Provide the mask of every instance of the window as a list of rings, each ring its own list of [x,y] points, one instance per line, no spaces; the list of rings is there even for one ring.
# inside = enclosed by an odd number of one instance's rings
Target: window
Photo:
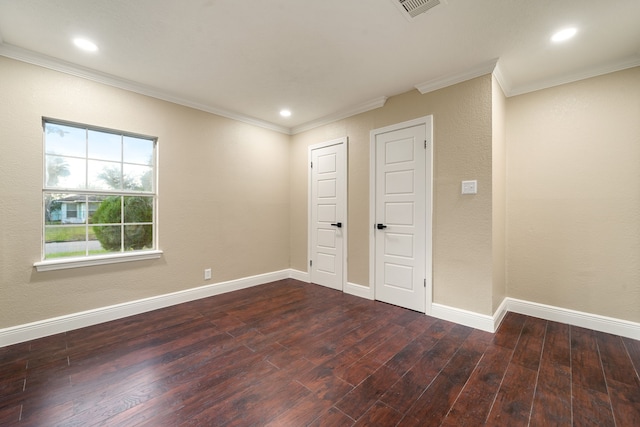
[[[35,263],[40,272],[41,267],[86,259],[91,260],[116,258],[134,253],[158,253],[156,245],[156,138],[53,120],[45,119],[43,123],[44,135],[43,236],[42,263]],[[92,264],[80,262],[79,266]]]

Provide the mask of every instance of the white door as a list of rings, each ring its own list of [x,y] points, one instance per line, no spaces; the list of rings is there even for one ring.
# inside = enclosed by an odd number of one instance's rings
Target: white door
[[[421,124],[372,134],[375,150],[374,235],[374,277],[375,299],[425,313],[427,303],[427,290],[431,291],[431,252],[427,245],[431,246],[431,154],[430,139],[431,131],[430,122]]]
[[[341,139],[310,147],[310,259],[310,282],[335,289],[343,290],[345,280],[344,271],[346,244],[346,138]]]

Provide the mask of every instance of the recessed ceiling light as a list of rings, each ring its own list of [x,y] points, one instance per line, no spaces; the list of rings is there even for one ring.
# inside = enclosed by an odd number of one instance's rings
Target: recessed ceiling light
[[[91,52],[94,52],[98,50],[98,48],[96,44],[86,39],[82,38],[76,38],[72,41],[77,47],[83,50]]]
[[[290,110],[284,109],[280,111],[280,115],[283,117],[290,117],[292,113],[291,112]]]
[[[562,42],[567,40],[571,38],[577,33],[577,29],[575,28],[566,28],[555,33],[551,38],[552,41],[556,43]]]

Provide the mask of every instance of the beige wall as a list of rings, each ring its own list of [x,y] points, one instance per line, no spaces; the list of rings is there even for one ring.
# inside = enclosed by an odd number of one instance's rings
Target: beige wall
[[[16,61],[0,57],[0,267],[0,328],[16,325],[204,285],[203,268],[213,268],[213,283],[286,269],[289,265],[289,136]],[[159,137],[159,243],[164,255],[158,260],[37,273],[32,264],[40,260],[42,219],[42,132],[41,121],[43,116],[155,136]]]
[[[348,207],[349,211],[348,262],[348,282],[369,286],[369,160],[370,130],[428,115],[433,115],[434,143],[434,209],[433,240],[434,302],[485,314],[492,314],[492,256],[492,77],[488,75],[423,95],[414,91],[390,98],[384,107],[293,136],[291,156],[291,237],[291,267],[307,272],[307,146],[342,136],[349,136],[349,160]],[[479,193],[473,196],[462,196],[460,192],[461,180],[478,179]]]
[[[201,286],[203,268],[213,268],[214,283],[289,268],[307,271],[307,146],[348,135],[349,224],[348,281],[369,286],[369,131],[422,116],[434,115],[434,193],[433,238],[434,302],[491,315],[506,296],[640,322],[640,167],[640,68],[506,99],[490,74],[424,95],[414,91],[390,98],[384,107],[326,125],[291,137],[188,108],[0,57],[0,282],[0,328]],[[164,254],[160,260],[39,273],[32,266],[41,256],[42,116],[151,135],[159,137],[159,242]],[[460,180],[478,179],[479,193],[473,197],[460,195]]]
[[[507,102],[508,177],[508,293],[511,297],[638,322],[640,318],[640,67],[510,98]]]
[[[493,278],[492,301],[492,311],[495,312],[503,301],[506,295],[506,213],[507,196],[506,191],[506,164],[507,160],[506,153],[506,98],[494,76],[492,82],[492,187],[493,191],[492,210],[492,234]]]

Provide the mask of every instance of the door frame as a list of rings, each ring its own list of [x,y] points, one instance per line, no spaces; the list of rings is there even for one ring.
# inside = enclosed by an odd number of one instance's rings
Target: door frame
[[[339,183],[340,187],[338,191],[344,193],[344,202],[342,208],[338,214],[343,218],[342,223],[342,229],[343,237],[342,242],[343,256],[341,261],[343,266],[342,270],[341,289],[344,293],[347,281],[347,252],[348,246],[347,242],[348,230],[348,195],[347,191],[348,187],[348,136],[335,139],[311,145],[308,148],[308,159],[307,163],[308,173],[308,187],[307,191],[308,195],[307,211],[308,215],[307,223],[308,225],[308,248],[307,259],[310,263],[312,259],[312,234],[313,230],[312,223],[312,205],[313,201],[312,192],[312,170],[311,166],[312,158],[312,153],[314,150],[336,145],[343,145],[344,154],[343,159],[339,167],[343,168],[345,178],[343,183]],[[307,263],[307,268],[309,280],[311,284],[311,266]]]
[[[425,187],[425,258],[426,294],[425,314],[431,314],[433,298],[433,180],[433,116],[430,115],[376,129],[370,130],[370,154],[369,203],[370,207],[369,216],[369,283],[371,295],[375,300],[375,275],[376,235],[375,231],[376,211],[376,139],[378,135],[424,124],[426,129],[425,174],[428,181]]]

